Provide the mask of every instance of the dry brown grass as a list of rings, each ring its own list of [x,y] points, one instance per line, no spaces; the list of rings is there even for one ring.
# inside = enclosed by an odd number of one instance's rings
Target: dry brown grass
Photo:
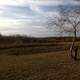
[[[80,80],[80,60],[74,61],[75,60],[70,57],[70,52],[68,50],[70,46],[71,42],[47,42],[43,43],[39,43],[31,44],[32,43],[27,44],[7,45],[4,44],[0,45],[0,80]],[[80,42],[77,42],[78,46],[80,46]],[[78,59],[79,57],[80,59],[80,54],[78,54]],[[22,55],[24,54],[29,54],[27,55]],[[38,54],[33,54],[33,53],[37,53]],[[80,51],[79,49],[78,53],[80,52]],[[7,54],[11,54],[11,55],[9,55]],[[14,55],[12,55],[12,54],[16,54]]]
[[[71,42],[52,42],[48,43],[50,42],[47,42],[43,43],[34,43],[22,44],[12,45],[14,44],[8,45],[4,45],[6,44],[2,45],[4,44],[0,45],[0,54],[5,54],[16,55],[20,55],[27,54],[25,55],[29,54],[40,53],[52,52],[57,51],[61,51],[69,49],[70,47]]]
[[[58,52],[55,52],[39,54],[29,55],[16,56],[6,55],[0,55],[0,80],[80,80],[80,61],[75,61],[69,56],[69,52],[67,51],[63,51]]]

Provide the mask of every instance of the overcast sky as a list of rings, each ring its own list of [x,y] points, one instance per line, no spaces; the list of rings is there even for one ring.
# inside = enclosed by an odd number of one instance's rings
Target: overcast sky
[[[0,31],[1,33],[6,35],[17,34],[24,34],[26,35],[39,37],[50,36],[56,35],[59,33],[56,33],[56,29],[57,30],[55,27],[53,31],[49,31],[48,28],[47,30],[43,24],[45,21],[47,16],[51,16],[49,17],[56,15],[58,15],[58,5],[62,5],[73,4],[75,5],[80,3],[78,2],[79,3],[72,1],[74,0],[0,0]]]

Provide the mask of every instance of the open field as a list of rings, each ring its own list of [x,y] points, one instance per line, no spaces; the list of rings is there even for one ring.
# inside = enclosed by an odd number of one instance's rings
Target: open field
[[[0,45],[0,54],[11,55],[25,55],[23,54],[27,55],[31,54],[44,53],[53,52],[57,52],[67,50],[69,50],[72,42],[50,42],[46,43],[47,42],[43,43],[32,43],[24,44],[20,44],[14,45],[16,44],[10,44],[6,45],[4,44]],[[76,43],[80,49],[80,42],[76,42]]]
[[[0,80],[80,80],[80,61],[75,61],[69,56],[69,52],[67,51],[62,51],[60,52],[55,52],[39,54],[27,55],[21,55],[17,56],[13,55],[15,56],[9,55],[0,55]]]
[[[76,43],[79,47],[78,56],[78,60],[76,61],[73,60],[70,55],[69,49],[71,44],[71,40],[66,41],[66,39],[62,38],[62,40],[58,39],[51,39],[43,40],[43,39],[36,41],[35,40],[30,42],[25,42],[25,43],[21,41],[20,42],[21,38],[20,38],[19,42],[16,43],[14,40],[15,43],[14,44],[12,40],[14,39],[14,38],[10,40],[12,42],[10,43],[9,44],[7,39],[7,43],[5,39],[3,43],[0,42],[0,80],[80,80],[80,53],[79,55],[80,49],[80,43],[79,39]],[[8,39],[10,39],[9,37]]]
[[[43,53],[51,52],[58,51],[68,50],[70,47],[72,39],[72,37],[60,37],[46,38],[31,38],[23,36],[1,36],[0,39],[0,54],[4,54],[17,55],[22,55],[27,54],[28,56],[28,54]],[[80,47],[80,38],[76,38],[78,39],[76,40],[79,47]]]

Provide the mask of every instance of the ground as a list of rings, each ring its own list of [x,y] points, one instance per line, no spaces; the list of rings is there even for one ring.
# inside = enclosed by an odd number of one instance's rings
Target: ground
[[[0,55],[0,80],[80,80],[80,62],[79,60],[75,61],[70,57],[70,55],[69,51],[60,51],[58,52],[51,52],[38,54],[22,55],[17,56],[15,55]]]

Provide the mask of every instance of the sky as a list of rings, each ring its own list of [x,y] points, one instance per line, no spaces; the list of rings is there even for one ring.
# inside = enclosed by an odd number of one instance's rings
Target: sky
[[[60,5],[64,5],[71,4],[69,5],[73,4],[75,5],[77,4],[78,6],[79,2],[76,2],[72,0],[0,0],[0,30],[1,34],[6,35],[11,35],[18,34],[37,37],[55,36],[59,34],[57,31],[56,27],[55,29],[55,26],[53,30],[49,30],[49,29],[45,27],[45,23],[47,19],[47,17],[52,17],[56,15],[58,15],[58,6]]]

